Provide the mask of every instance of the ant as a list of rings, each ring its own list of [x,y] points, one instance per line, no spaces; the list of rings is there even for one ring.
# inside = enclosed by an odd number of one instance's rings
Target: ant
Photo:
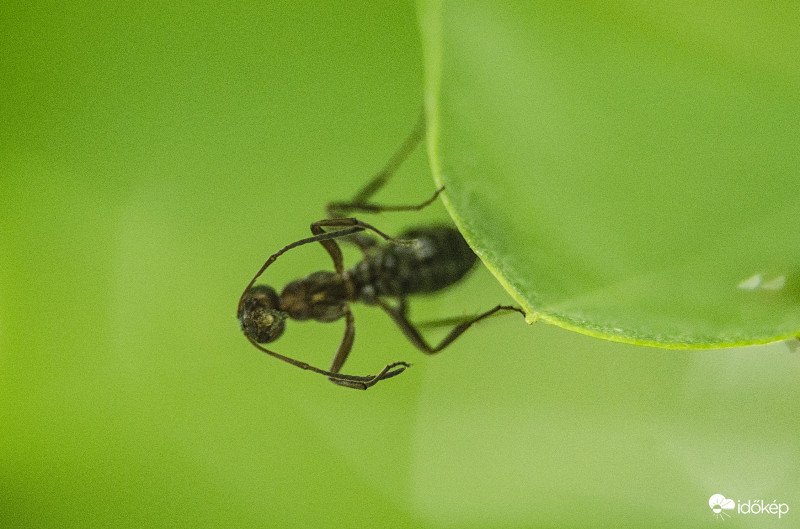
[[[237,315],[244,334],[253,345],[264,353],[300,368],[327,376],[333,383],[346,387],[365,390],[378,382],[398,375],[412,364],[400,361],[387,365],[375,376],[346,375],[340,372],[352,348],[355,334],[354,318],[347,303],[358,302],[379,307],[386,312],[413,345],[426,354],[434,354],[444,349],[475,323],[501,311],[525,312],[519,307],[499,305],[477,316],[455,319],[457,323],[437,346],[431,347],[407,317],[407,295],[435,292],[456,283],[473,268],[478,258],[455,227],[443,225],[424,226],[408,229],[395,239],[371,225],[346,215],[350,212],[418,211],[432,203],[445,188],[439,188],[427,201],[414,205],[388,206],[368,202],[385,184],[425,135],[424,112],[413,131],[381,171],[348,202],[332,202],[327,205],[328,218],[310,224],[312,236],[289,244],[270,256],[248,284],[238,302]],[[283,334],[287,318],[325,322],[345,318],[345,330],[330,367],[327,371],[269,350],[259,344],[274,342]],[[299,246],[319,242],[333,260],[334,271],[319,271],[289,283],[279,295],[273,288],[263,285],[254,286],[256,281],[279,256]],[[351,269],[344,269],[342,252],[335,239],[343,239],[355,244],[365,257]],[[390,244],[384,245],[362,232],[372,232]],[[396,304],[389,304],[384,298],[395,298]]]

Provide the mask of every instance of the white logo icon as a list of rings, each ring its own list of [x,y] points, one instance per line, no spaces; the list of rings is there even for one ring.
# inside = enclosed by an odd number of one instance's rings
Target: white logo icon
[[[731,499],[726,498],[720,494],[714,494],[709,499],[709,506],[712,510],[715,517],[722,519],[726,517],[730,517],[730,514],[726,513],[727,510],[733,510],[736,506],[735,502]]]

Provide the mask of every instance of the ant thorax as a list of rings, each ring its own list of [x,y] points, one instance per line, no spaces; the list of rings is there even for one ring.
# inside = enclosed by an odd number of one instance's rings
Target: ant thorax
[[[332,322],[344,316],[347,310],[346,304],[348,300],[352,299],[353,291],[352,285],[340,275],[330,271],[318,271],[302,279],[294,281],[286,285],[280,295],[280,308],[288,314],[290,318],[301,321],[311,319],[322,322]]]

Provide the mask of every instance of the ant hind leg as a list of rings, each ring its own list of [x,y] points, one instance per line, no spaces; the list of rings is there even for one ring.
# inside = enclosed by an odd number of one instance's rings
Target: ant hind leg
[[[415,211],[420,210],[432,203],[445,188],[440,188],[428,199],[418,204],[408,205],[383,205],[370,202],[371,197],[383,187],[416,147],[425,135],[425,118],[424,111],[422,111],[414,128],[411,133],[387,163],[350,201],[329,202],[325,208],[330,218],[340,218],[347,217],[350,212],[358,212],[375,213],[389,211]]]
[[[332,202],[327,204],[326,208],[328,213],[331,218],[339,218],[344,217],[348,213],[355,211],[369,213],[393,212],[402,211],[418,211],[423,209],[435,201],[445,188],[441,187],[435,191],[433,195],[421,203],[408,205],[388,205],[365,202]]]
[[[521,308],[512,306],[498,305],[487,311],[478,315],[460,320],[442,340],[437,346],[432,346],[426,341],[416,326],[407,319],[406,312],[406,302],[402,297],[397,307],[393,307],[382,300],[378,299],[378,305],[386,312],[412,344],[425,354],[436,354],[448,346],[474,324],[501,311],[516,311],[524,316],[525,312]]]

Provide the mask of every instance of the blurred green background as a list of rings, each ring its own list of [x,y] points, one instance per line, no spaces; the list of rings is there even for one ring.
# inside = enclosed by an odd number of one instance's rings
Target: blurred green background
[[[326,201],[347,198],[385,162],[415,121],[422,101],[422,58],[413,3],[301,3],[172,5],[38,2],[7,6],[0,24],[0,161],[0,250],[0,526],[7,527],[668,527],[717,525],[707,505],[709,495],[782,501],[800,509],[799,360],[784,344],[720,351],[666,351],[604,342],[507,315],[478,326],[437,357],[422,358],[381,312],[356,306],[357,339],[346,372],[371,374],[389,361],[410,360],[413,369],[364,393],[345,389],[261,355],[242,338],[234,313],[240,291],[270,252],[308,234],[308,223],[323,217]],[[486,269],[479,269],[459,288],[412,304],[415,320],[473,313],[510,299]],[[274,349],[324,367],[341,337],[341,324],[292,323]],[[379,198],[392,203],[416,202],[429,196],[434,186],[421,148]],[[305,247],[283,257],[264,278],[275,285],[330,265],[321,248]],[[438,204],[421,214],[383,214],[371,220],[388,231],[447,216]],[[795,511],[780,520],[746,515],[726,520],[726,527],[789,527]]]

